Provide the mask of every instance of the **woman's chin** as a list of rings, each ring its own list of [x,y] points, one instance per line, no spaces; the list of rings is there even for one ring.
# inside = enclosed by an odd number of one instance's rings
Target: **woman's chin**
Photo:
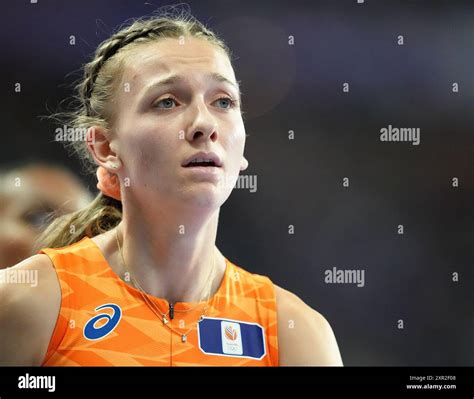
[[[182,200],[186,205],[199,207],[202,208],[216,208],[221,206],[221,194],[217,187],[215,186],[204,187],[204,185],[201,187],[195,187],[186,191],[182,196]]]

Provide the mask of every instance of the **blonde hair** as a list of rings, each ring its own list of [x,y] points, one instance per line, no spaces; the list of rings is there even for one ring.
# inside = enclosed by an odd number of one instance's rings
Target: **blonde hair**
[[[114,96],[114,89],[123,72],[126,53],[142,44],[166,38],[181,38],[187,36],[202,38],[221,48],[231,60],[231,52],[224,42],[214,33],[193,17],[188,10],[182,9],[180,5],[168,6],[160,9],[151,17],[135,19],[121,28],[97,47],[93,59],[83,67],[84,75],[76,87],[77,94],[74,98],[74,111],[66,113],[57,113],[51,117],[79,131],[85,131],[92,126],[102,126],[107,132],[111,123],[112,113],[106,108]],[[120,223],[122,216],[121,202],[100,193],[85,209],[54,219],[37,241],[36,248],[48,247],[53,248],[66,246],[81,240],[84,236],[92,237],[110,230]],[[84,141],[73,141],[65,146],[80,158],[87,172],[94,173],[97,167]]]

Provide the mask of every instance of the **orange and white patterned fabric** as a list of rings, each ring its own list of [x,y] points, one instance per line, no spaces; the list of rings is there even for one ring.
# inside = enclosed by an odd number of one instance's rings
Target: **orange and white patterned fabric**
[[[143,298],[141,292],[120,279],[107,262],[100,249],[91,238],[86,237],[77,243],[57,249],[43,249],[39,252],[49,256],[54,266],[60,282],[62,298],[59,316],[43,362],[44,366],[248,366],[278,366],[278,354],[276,299],[274,286],[268,277],[248,272],[226,259],[226,270],[218,291],[210,298],[209,307],[203,320],[197,323],[202,312],[202,304],[178,302],[174,305],[174,318],[169,321],[178,334],[165,326]],[[169,305],[166,300],[145,294],[163,313],[168,313]],[[191,329],[184,343],[180,334],[187,333]]]

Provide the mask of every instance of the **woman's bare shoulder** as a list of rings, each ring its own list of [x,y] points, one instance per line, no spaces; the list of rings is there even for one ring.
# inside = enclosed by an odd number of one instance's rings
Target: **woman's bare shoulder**
[[[56,273],[49,257],[43,254],[39,254],[26,259],[15,266],[6,269],[0,270],[0,315],[0,365],[39,365],[45,354],[58,316],[61,300],[61,289]]]
[[[277,307],[278,327],[279,357],[279,366],[296,366],[300,365],[311,366],[342,366],[342,361],[337,342],[331,327],[325,317],[302,301],[298,296],[276,285],[275,287]]]

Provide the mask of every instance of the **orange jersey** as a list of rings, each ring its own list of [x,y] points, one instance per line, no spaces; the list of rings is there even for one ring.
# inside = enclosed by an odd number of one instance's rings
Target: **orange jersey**
[[[49,256],[55,268],[61,287],[61,305],[59,315],[43,362],[44,366],[272,366],[278,366],[277,320],[275,290],[272,283],[268,277],[248,272],[226,259],[226,270],[219,289],[209,300],[209,306],[202,320],[198,322],[203,310],[202,304],[178,302],[174,305],[174,318],[168,321],[175,333],[164,325],[158,312],[154,312],[142,295],[146,296],[164,315],[170,310],[166,300],[142,293],[122,280],[113,270],[94,241],[86,237],[77,243],[57,249],[43,249],[39,252]]]

